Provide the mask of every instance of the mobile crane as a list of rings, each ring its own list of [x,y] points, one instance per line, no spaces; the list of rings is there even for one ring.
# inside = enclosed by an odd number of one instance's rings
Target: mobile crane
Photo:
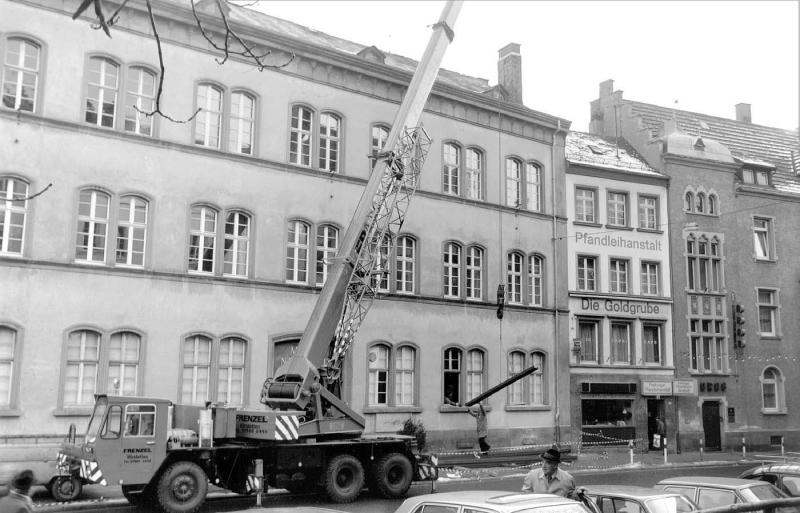
[[[125,497],[133,504],[157,506],[169,513],[195,512],[204,503],[209,482],[240,494],[261,490],[263,483],[295,491],[320,485],[333,502],[355,501],[365,484],[383,497],[403,497],[414,479],[436,479],[435,462],[418,453],[412,437],[364,435],[365,420],[335,394],[342,361],[375,295],[375,286],[381,271],[381,249],[386,237],[395,241],[417,183],[431,141],[423,129],[417,126],[446,49],[453,38],[453,27],[463,1],[449,0],[445,6],[398,111],[382,152],[373,157],[373,169],[336,256],[329,263],[329,272],[307,326],[293,355],[262,385],[261,400],[268,409],[252,410],[211,405],[205,407],[175,404],[165,399],[98,395],[85,435],[79,440],[72,429],[57,458],[62,478],[75,483],[120,484]]]

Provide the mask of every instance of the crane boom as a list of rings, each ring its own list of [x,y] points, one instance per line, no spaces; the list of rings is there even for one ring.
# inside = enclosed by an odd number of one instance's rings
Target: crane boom
[[[312,400],[311,395],[321,390],[320,369],[327,367],[329,372],[335,372],[374,296],[373,273],[386,236],[393,237],[402,225],[406,208],[414,191],[430,140],[422,129],[417,127],[425,104],[432,88],[446,49],[453,38],[453,27],[462,5],[463,0],[449,0],[444,7],[398,111],[382,152],[378,156],[382,163],[377,161],[335,257],[329,264],[328,274],[307,326],[292,357],[278,368],[274,377],[265,381],[260,401],[275,409],[303,409]]]

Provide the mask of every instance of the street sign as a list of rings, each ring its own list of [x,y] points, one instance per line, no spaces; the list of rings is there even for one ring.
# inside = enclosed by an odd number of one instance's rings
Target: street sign
[[[698,384],[697,380],[690,379],[686,380],[673,380],[673,395],[696,396],[698,395]]]

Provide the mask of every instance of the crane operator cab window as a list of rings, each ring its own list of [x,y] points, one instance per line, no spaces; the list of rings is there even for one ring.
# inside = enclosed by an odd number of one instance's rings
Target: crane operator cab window
[[[128,404],[125,409],[125,427],[124,436],[130,437],[153,436],[154,432],[155,418],[155,405]]]

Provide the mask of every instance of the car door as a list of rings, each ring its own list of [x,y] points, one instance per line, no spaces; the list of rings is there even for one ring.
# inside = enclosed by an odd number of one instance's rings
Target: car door
[[[800,476],[790,475],[784,475],[780,480],[779,488],[781,489],[789,495],[793,497],[800,497]]]

